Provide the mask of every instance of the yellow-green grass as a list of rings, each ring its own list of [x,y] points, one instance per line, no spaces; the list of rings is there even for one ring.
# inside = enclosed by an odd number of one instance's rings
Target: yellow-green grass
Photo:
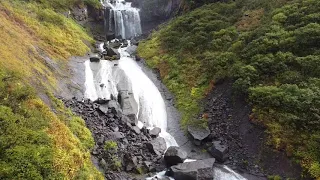
[[[103,175],[95,169],[90,158],[90,149],[95,145],[90,131],[86,128],[84,120],[76,116],[59,101],[52,96],[59,77],[57,72],[48,67],[43,57],[49,57],[61,67],[63,72],[70,57],[74,55],[83,55],[89,51],[88,45],[94,41],[81,26],[76,24],[72,19],[68,19],[56,12],[54,8],[33,2],[2,0],[0,4],[0,130],[0,179],[103,179]],[[50,107],[36,95],[41,92],[46,92],[51,100]],[[45,88],[43,84],[49,84]]]

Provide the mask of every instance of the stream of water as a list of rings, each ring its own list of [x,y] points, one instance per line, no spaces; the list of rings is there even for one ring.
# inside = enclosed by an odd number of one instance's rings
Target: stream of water
[[[160,136],[166,140],[167,147],[172,146],[179,146],[175,140],[167,131],[167,117],[166,106],[162,97],[158,89],[142,70],[141,68],[130,55],[127,51],[127,47],[118,48],[121,57],[119,61],[112,61],[102,60],[99,62],[90,62],[89,60],[85,62],[85,74],[86,78],[85,83],[85,98],[89,98],[93,101],[99,98],[110,99],[113,97],[118,97],[119,90],[119,86],[125,84],[129,90],[133,93],[134,99],[138,105],[138,110],[136,115],[139,121],[140,128],[144,126],[150,129],[157,127],[162,129]],[[141,34],[141,26],[139,13],[139,9],[131,7],[131,3],[128,3],[123,0],[102,0],[101,2],[106,9],[108,9],[108,15],[107,22],[107,31],[114,31],[117,36],[120,36],[125,39],[131,38]],[[230,169],[226,166],[221,166],[214,168],[215,180],[239,180],[246,179],[241,176]],[[103,44],[100,44],[100,51],[103,52]],[[164,176],[163,171],[157,175],[160,176]]]

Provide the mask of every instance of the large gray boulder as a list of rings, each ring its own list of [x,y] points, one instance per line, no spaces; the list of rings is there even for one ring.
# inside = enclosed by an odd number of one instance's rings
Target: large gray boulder
[[[207,138],[210,134],[210,130],[207,128],[200,127],[194,126],[189,126],[188,129],[189,134],[191,135],[194,140],[195,145],[201,145],[201,142]]]
[[[111,111],[112,113],[117,115],[121,117],[122,115],[122,110],[120,105],[117,101],[113,100],[109,100],[111,101],[108,101],[107,105],[110,110],[111,108]]]
[[[107,140],[117,140],[125,138],[125,135],[121,132],[109,132],[111,133],[107,133]]]
[[[186,152],[180,148],[178,147],[173,146],[169,147],[165,153],[164,158],[168,166],[171,166],[176,165],[180,163],[183,163],[187,158],[187,152]]]
[[[165,152],[167,148],[166,143],[164,138],[160,137],[159,137],[155,139],[154,139],[146,144],[148,149],[152,152],[153,152],[158,155],[161,155],[165,153],[163,152]]]
[[[117,59],[120,59],[120,54],[117,49],[112,48],[108,48],[106,49],[107,53],[107,57],[112,57],[110,58],[117,57]]]
[[[209,147],[209,153],[220,162],[224,162],[227,158],[228,156],[227,152],[228,154],[228,146],[224,144],[220,141],[215,141],[214,140],[213,145],[210,149]]]
[[[158,127],[154,127],[153,129],[149,131],[149,134],[153,137],[158,137],[161,132],[161,128]]]
[[[126,116],[130,119],[132,125],[136,125],[138,124],[138,120],[136,116],[136,115],[138,111],[138,105],[134,98],[133,94],[128,92],[129,91],[121,91],[119,94],[120,99],[119,99],[122,110],[122,114]]]
[[[132,45],[132,46],[127,47],[126,51],[131,55],[135,55],[137,50],[137,46],[136,45]]]
[[[200,160],[192,162],[182,163],[171,167],[167,173],[166,174],[172,177],[176,180],[213,180],[214,176],[213,165],[214,167],[215,159],[213,158],[210,159]]]

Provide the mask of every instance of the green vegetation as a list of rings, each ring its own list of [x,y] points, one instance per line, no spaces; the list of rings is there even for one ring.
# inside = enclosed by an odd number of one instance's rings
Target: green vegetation
[[[234,79],[234,88],[239,95],[246,95],[253,108],[252,120],[259,122],[267,127],[267,131],[270,135],[269,142],[278,149],[285,149],[288,155],[293,155],[314,178],[320,179],[320,154],[318,150],[320,146],[320,130],[319,126],[320,120],[320,45],[320,0],[304,0],[262,1],[246,0],[227,3],[213,3],[205,5],[173,20],[152,35],[151,39],[141,44],[138,49],[139,55],[146,59],[149,66],[160,69],[161,76],[167,86],[176,95],[178,108],[182,113],[182,126],[192,124],[201,110],[198,106],[201,99],[213,88],[216,82],[222,79]]]
[[[109,167],[113,170],[120,170],[120,169],[122,166],[122,164],[117,154],[118,149],[118,145],[116,141],[108,140],[110,141],[106,141],[104,146],[104,150],[106,151],[108,158],[108,159],[110,162]]]
[[[100,8],[101,6],[101,4],[99,0],[49,0],[51,1],[45,0],[25,0],[23,1],[39,4],[43,7],[48,8],[53,8],[58,11],[60,12],[68,10],[74,6],[78,5],[79,6],[87,5],[91,6],[95,8]]]
[[[274,176],[268,176],[268,180],[282,180],[282,178],[280,176],[276,175]]]
[[[4,0],[0,2],[0,123],[0,179],[103,179],[102,175],[94,167],[90,158],[90,150],[94,144],[93,138],[82,119],[76,116],[63,106],[62,102],[54,98],[50,93],[56,88],[55,84],[59,76],[55,69],[50,68],[44,58],[47,57],[63,69],[71,55],[84,55],[89,49],[87,45],[93,41],[84,30],[71,19],[66,18],[57,12],[59,2],[67,9],[71,1],[38,1]],[[36,96],[40,94],[52,100],[46,104]],[[55,113],[51,110],[55,108]],[[46,96],[44,92],[48,92]]]
[[[104,147],[105,150],[109,152],[112,151],[112,152],[116,152],[118,148],[117,142],[110,140],[111,141],[106,141]]]
[[[91,163],[89,150],[94,144],[91,134],[84,124],[83,120],[71,114],[69,110],[65,109],[60,109],[56,116],[41,100],[37,98],[33,90],[30,86],[23,84],[18,74],[7,71],[0,70],[0,126],[1,130],[0,135],[0,179],[71,179],[82,176],[85,179],[103,179],[99,173]]]

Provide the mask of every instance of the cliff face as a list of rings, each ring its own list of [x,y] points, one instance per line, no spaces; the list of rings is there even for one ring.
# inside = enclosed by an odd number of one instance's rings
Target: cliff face
[[[153,1],[147,0],[128,0],[131,1],[133,5],[141,10],[140,13],[142,24],[142,28],[144,33],[148,32],[163,22],[174,16],[179,10],[181,0],[151,0]]]

